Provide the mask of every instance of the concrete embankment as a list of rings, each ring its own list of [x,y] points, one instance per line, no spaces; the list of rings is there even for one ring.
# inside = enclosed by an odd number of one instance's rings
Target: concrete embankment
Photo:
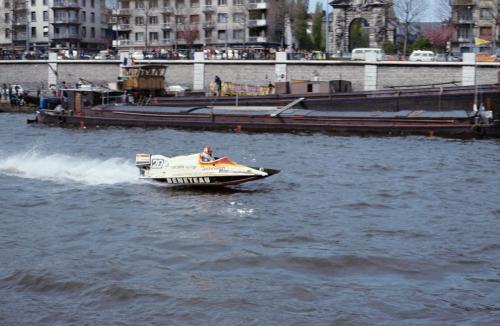
[[[1,101],[0,104],[0,113],[32,113],[36,110],[36,106],[27,105],[19,107],[13,106],[8,102]]]
[[[328,80],[341,79],[351,81],[354,91],[383,89],[394,86],[428,85],[453,82],[463,86],[473,85],[475,80],[480,84],[498,83],[500,63],[477,63],[473,61],[461,62],[364,62],[312,60],[308,61],[296,61],[286,60],[286,56],[276,60],[205,60],[199,56],[194,60],[146,60],[139,63],[167,64],[166,77],[167,84],[180,84],[189,86],[194,90],[207,91],[209,84],[217,74],[223,80],[241,84],[260,85],[286,80]],[[94,83],[106,85],[110,82],[116,82],[120,69],[118,60],[62,60],[56,61],[36,60],[34,61],[0,61],[0,83],[20,84],[29,89],[46,89],[49,83],[65,81],[67,85],[74,85],[80,78]]]

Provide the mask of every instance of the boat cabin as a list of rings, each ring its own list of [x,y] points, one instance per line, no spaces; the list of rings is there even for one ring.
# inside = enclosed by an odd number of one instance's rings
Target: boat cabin
[[[125,90],[131,92],[139,92],[143,95],[147,93],[153,95],[159,95],[164,92],[165,84],[165,78],[166,66],[157,64],[146,64],[142,65],[122,66],[121,75],[118,79],[118,89]]]
[[[81,112],[82,109],[90,108],[98,105],[102,105],[120,103],[125,103],[127,100],[125,92],[99,87],[81,87],[83,88],[65,89],[62,92],[63,103],[65,108],[76,113]]]

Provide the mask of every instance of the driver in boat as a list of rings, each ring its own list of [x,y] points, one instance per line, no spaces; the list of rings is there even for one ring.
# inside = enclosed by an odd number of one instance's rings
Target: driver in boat
[[[202,153],[201,154],[201,161],[204,162],[211,162],[215,160],[215,159],[213,156],[213,154],[212,149],[210,145],[206,145],[204,148]]]

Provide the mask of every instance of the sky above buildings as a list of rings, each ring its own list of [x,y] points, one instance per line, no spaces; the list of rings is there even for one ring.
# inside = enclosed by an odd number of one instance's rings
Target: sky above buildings
[[[431,0],[429,1],[430,7],[426,13],[421,16],[420,21],[425,22],[441,21],[440,20],[440,18],[437,12],[437,6],[435,1]],[[309,11],[314,12],[317,3],[321,3],[324,9],[328,0],[309,0]],[[331,13],[332,8],[330,7],[329,9]],[[418,1],[420,0],[415,0]]]

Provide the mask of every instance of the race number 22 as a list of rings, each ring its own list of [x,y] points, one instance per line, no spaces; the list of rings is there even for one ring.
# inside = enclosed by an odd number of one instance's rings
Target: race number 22
[[[164,160],[160,159],[153,159],[151,165],[153,169],[160,169],[162,168],[164,164]]]

